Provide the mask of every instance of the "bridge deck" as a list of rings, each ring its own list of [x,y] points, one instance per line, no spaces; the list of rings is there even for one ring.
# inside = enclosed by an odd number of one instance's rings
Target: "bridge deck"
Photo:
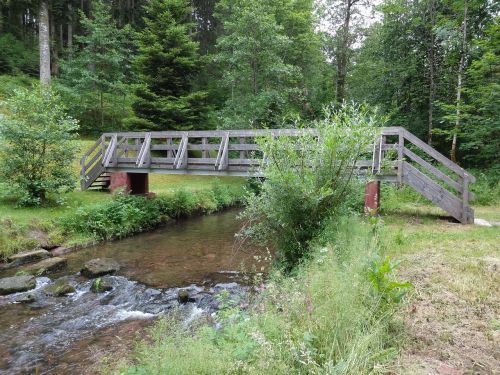
[[[109,173],[116,172],[211,175],[228,176],[261,176],[260,167],[265,158],[256,140],[261,137],[271,136],[273,137],[310,135],[314,138],[317,134],[316,129],[273,129],[269,130],[190,131],[138,132],[104,133],[81,159],[81,190],[92,188],[106,188],[109,183]],[[375,179],[384,180],[407,184],[463,222],[470,222],[473,218],[473,213],[469,206],[469,200],[474,199],[468,188],[468,184],[474,182],[475,178],[443,155],[401,127],[383,127],[379,136],[366,152],[367,159],[356,162],[356,167],[359,171],[373,174]]]

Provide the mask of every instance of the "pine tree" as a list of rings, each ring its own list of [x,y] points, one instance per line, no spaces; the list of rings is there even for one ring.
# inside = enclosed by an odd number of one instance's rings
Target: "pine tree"
[[[206,123],[206,93],[202,91],[194,91],[193,86],[193,79],[200,68],[200,59],[198,51],[198,43],[191,39],[193,25],[190,21],[191,11],[189,4],[186,0],[152,0],[146,5],[144,18],[145,28],[138,33],[138,56],[135,61],[135,66],[140,78],[141,84],[136,91],[137,99],[133,105],[134,111],[141,121],[134,126],[150,130],[156,129],[161,130],[184,130],[203,127]]]
[[[126,84],[128,80],[130,69],[130,63],[129,56],[130,52],[129,39],[131,32],[129,27],[119,29],[112,18],[110,6],[102,1],[94,1],[91,19],[82,12],[80,13],[83,35],[74,37],[81,49],[70,53],[66,61],[62,62],[60,82],[64,85],[63,90],[66,94],[69,102],[80,103],[80,108],[70,108],[84,118],[90,113],[95,115],[91,122],[93,129],[83,129],[86,130],[95,130],[96,125],[100,123],[100,130],[105,130],[105,122],[113,121],[106,118],[106,101],[113,99],[109,96],[126,95],[127,89]],[[115,128],[117,124],[109,124]],[[86,121],[82,121],[85,126]]]

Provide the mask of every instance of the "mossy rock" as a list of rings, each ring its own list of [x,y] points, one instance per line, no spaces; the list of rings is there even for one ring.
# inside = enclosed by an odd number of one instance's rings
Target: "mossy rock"
[[[18,297],[15,301],[19,303],[31,303],[36,301],[34,294],[28,293],[30,294],[25,294]]]
[[[73,293],[75,292],[75,288],[66,281],[63,279],[58,279],[52,284],[46,286],[43,290],[44,293],[50,296],[64,296],[68,294]]]
[[[112,282],[110,279],[106,278],[97,278],[93,280],[93,281],[90,289],[95,293],[101,293],[112,290],[113,288]]]
[[[24,275],[22,276],[16,276],[0,279],[0,295],[6,295],[19,292],[22,292],[36,288],[36,281],[35,277],[28,275]]]
[[[59,270],[65,268],[67,264],[67,259],[60,257],[52,257],[31,265],[22,270],[32,274],[39,276],[45,275]]]
[[[112,259],[106,258],[96,258],[98,259],[93,259],[85,263],[85,264],[81,271],[82,275],[88,278],[94,278],[102,276],[109,274],[113,274],[121,269],[119,263]]]

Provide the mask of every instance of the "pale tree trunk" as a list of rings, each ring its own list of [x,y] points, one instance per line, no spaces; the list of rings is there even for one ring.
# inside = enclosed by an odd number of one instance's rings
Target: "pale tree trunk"
[[[428,139],[427,144],[432,145],[433,119],[433,108],[435,93],[435,81],[434,77],[435,73],[435,39],[434,35],[435,17],[435,2],[436,1],[432,0],[430,12],[431,12],[431,33],[430,37],[429,58],[429,86],[428,109]]]
[[[463,73],[465,66],[466,51],[467,25],[467,0],[465,0],[464,5],[464,17],[462,25],[462,42],[461,53],[458,71],[457,80],[456,110],[456,117],[451,149],[450,153],[450,157],[452,161],[457,162],[457,141],[458,133],[460,129],[461,103],[461,98]]]
[[[72,5],[70,1],[68,4],[68,15],[67,34],[67,48],[71,50],[73,43],[73,14]]]
[[[55,77],[58,73],[58,52],[57,37],[55,23],[54,19],[53,19],[49,21],[50,25],[50,35],[52,36],[51,45],[51,60],[52,58],[51,67],[51,74]]]
[[[49,25],[49,16],[48,5],[46,0],[41,0],[39,10],[39,44],[40,66],[40,82],[45,85],[49,85],[51,81],[50,56],[50,48]]]

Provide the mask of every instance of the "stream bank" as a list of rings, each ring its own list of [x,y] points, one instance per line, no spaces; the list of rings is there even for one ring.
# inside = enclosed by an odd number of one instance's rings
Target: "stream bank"
[[[41,374],[63,373],[70,370],[83,374],[85,368],[95,366],[98,356],[89,354],[84,345],[92,343],[93,352],[110,351],[110,343],[114,341],[109,335],[126,332],[122,340],[133,342],[134,331],[131,327],[142,328],[174,309],[180,309],[183,319],[188,320],[203,314],[209,315],[218,308],[217,295],[226,289],[235,301],[243,301],[248,291],[247,285],[254,273],[265,271],[268,263],[258,262],[267,250],[254,248],[234,249],[235,234],[241,225],[236,219],[238,210],[232,210],[219,214],[192,218],[155,231],[118,241],[105,243],[81,250],[67,255],[67,267],[36,279],[36,289],[0,297],[0,374],[11,374],[37,371]],[[120,264],[120,269],[115,275],[101,277],[113,287],[110,291],[99,293],[91,291],[92,280],[83,277],[79,271],[84,263],[98,257],[112,258]],[[74,288],[75,292],[62,297],[49,296],[43,291],[46,286],[61,278]],[[28,293],[34,297],[32,302],[24,303],[16,302]],[[188,293],[188,303],[179,303],[180,290]]]

